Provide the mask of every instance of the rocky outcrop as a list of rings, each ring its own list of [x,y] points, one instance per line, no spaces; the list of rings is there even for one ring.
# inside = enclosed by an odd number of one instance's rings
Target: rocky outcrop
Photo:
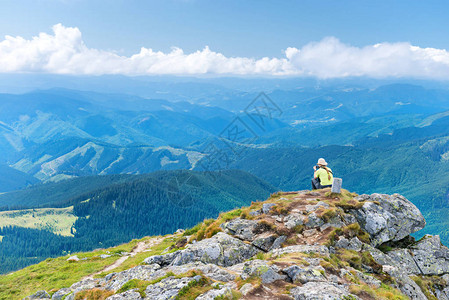
[[[379,194],[374,194],[370,195],[361,195],[355,199],[364,203],[362,208],[351,210],[351,214],[355,216],[358,222],[363,229],[370,234],[372,245],[377,246],[389,241],[398,241],[425,227],[425,220],[418,208],[404,197],[398,194],[391,195]]]
[[[275,196],[266,203],[257,204],[238,217],[215,223],[212,237],[199,240],[198,235],[190,239],[180,230],[173,246],[160,254],[147,257],[137,266],[121,272],[111,273],[100,279],[85,279],[53,293],[52,299],[75,299],[77,294],[87,290],[96,289],[115,294],[106,299],[173,299],[186,294],[192,299],[202,300],[243,298],[248,299],[380,299],[386,294],[393,298],[427,299],[426,295],[449,300],[449,249],[442,245],[438,236],[426,236],[417,242],[408,235],[424,227],[425,221],[418,209],[410,201],[399,195],[364,195],[349,199],[351,194],[347,193],[340,198],[333,195],[328,196],[324,191],[303,191]],[[49,299],[50,295],[44,291],[39,291],[27,299]],[[123,291],[133,279],[143,286]],[[188,295],[190,288],[196,292]],[[173,248],[179,250],[169,253]],[[78,263],[75,259],[71,264]]]
[[[189,245],[187,249],[182,250],[172,253],[159,256],[148,257],[144,262],[148,264],[158,264],[162,266],[169,265],[181,265],[193,262],[200,261],[204,263],[210,263],[222,266],[231,266],[250,258],[259,252],[255,247],[247,244],[227,234],[220,232],[211,238],[203,240],[194,244]]]

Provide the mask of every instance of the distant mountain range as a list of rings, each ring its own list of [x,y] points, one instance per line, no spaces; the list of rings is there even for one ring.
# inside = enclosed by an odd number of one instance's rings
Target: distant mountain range
[[[211,97],[199,96],[189,101],[174,102],[162,99],[147,99],[131,95],[88,92],[60,89],[33,92],[20,95],[0,94],[0,139],[1,163],[42,181],[55,180],[95,174],[145,173],[159,170],[182,169],[193,169],[198,161],[205,155],[203,147],[208,140],[224,137],[219,134],[237,117],[243,121],[256,138],[250,144],[294,146],[348,145],[366,137],[390,133],[396,129],[421,124],[430,114],[442,112],[449,108],[449,92],[445,90],[428,90],[421,87],[401,84],[384,86],[374,89],[350,88],[304,88],[292,90],[274,90],[268,94],[265,102],[250,102],[258,93],[244,93],[227,89],[209,89],[209,85],[205,85],[203,92]],[[18,180],[23,184],[7,185],[4,176],[0,176],[0,192],[10,191],[34,182],[29,180]],[[271,116],[262,110],[268,102],[278,109]],[[254,123],[253,113],[264,114],[263,126]],[[191,88],[201,90],[201,84],[197,83]],[[221,94],[224,90],[231,94],[225,96]],[[23,174],[22,178],[30,178]]]

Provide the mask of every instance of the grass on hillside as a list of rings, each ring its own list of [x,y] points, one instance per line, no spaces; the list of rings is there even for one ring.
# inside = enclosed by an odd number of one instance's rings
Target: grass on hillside
[[[13,299],[21,299],[34,293],[39,290],[46,290],[51,293],[65,287],[69,287],[86,276],[96,273],[115,262],[120,257],[118,253],[125,252],[129,252],[136,246],[138,242],[148,240],[149,236],[139,240],[134,240],[129,243],[106,249],[101,249],[90,252],[81,252],[76,254],[80,260],[75,262],[67,262],[69,255],[56,258],[49,258],[42,262],[12,273],[0,276],[0,300]],[[103,259],[99,257],[103,254],[108,254],[113,256]],[[148,256],[153,255],[157,250],[149,252],[143,252]],[[128,267],[133,260],[129,258],[130,262],[124,261]],[[121,266],[122,270],[126,266]]]
[[[31,209],[7,211],[0,212],[0,227],[10,226],[14,226],[52,231],[51,232],[65,236],[73,236],[70,231],[77,218],[73,213],[73,206],[63,208],[51,208]]]

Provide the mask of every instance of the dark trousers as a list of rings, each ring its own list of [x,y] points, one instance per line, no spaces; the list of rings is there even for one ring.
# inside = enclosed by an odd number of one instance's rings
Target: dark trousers
[[[321,185],[320,180],[317,178],[313,178],[312,181],[312,189],[321,189],[329,187],[333,186],[331,185]]]

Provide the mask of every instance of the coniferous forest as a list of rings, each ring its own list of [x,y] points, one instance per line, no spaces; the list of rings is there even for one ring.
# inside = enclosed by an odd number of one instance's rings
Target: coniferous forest
[[[216,217],[220,212],[247,205],[256,200],[263,200],[275,190],[271,185],[244,171],[232,170],[213,173],[179,170],[181,171],[162,171],[149,174],[131,176],[126,182],[114,183],[108,186],[94,189],[62,203],[74,206],[73,212],[78,217],[72,229],[73,237],[64,237],[45,230],[40,230],[10,226],[0,229],[0,235],[3,236],[0,249],[0,272],[4,273],[21,268],[48,258],[76,252],[112,246],[145,236],[172,233],[178,229],[191,227],[205,218]],[[56,190],[58,185],[52,185]]]

